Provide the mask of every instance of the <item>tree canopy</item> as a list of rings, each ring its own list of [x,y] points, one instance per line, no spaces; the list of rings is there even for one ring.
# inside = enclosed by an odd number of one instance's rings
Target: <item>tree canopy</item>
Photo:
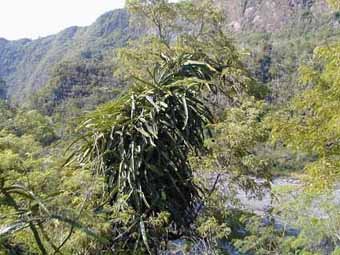
[[[276,113],[271,121],[272,127],[272,135],[275,140],[282,140],[296,150],[300,150],[305,151],[316,157],[316,160],[305,167],[311,180],[310,185],[315,185],[321,188],[326,188],[339,178],[339,162],[340,146],[339,142],[340,132],[340,117],[339,113],[340,103],[339,98],[340,94],[340,54],[340,46],[338,42],[331,46],[319,47],[314,50],[314,56],[313,63],[308,66],[302,66],[300,69],[300,82],[307,87],[306,91],[294,98],[288,107],[283,111]]]

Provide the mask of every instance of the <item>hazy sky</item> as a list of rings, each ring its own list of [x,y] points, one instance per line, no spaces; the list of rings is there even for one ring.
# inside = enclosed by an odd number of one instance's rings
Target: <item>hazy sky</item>
[[[0,0],[0,37],[1,37],[11,40],[22,38],[36,38],[56,33],[70,26],[84,26],[89,25],[97,19],[101,14],[114,9],[121,8],[124,6],[125,0]]]

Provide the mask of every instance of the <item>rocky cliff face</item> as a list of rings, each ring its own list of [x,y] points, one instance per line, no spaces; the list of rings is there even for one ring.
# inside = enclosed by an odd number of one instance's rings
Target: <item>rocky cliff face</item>
[[[129,37],[139,36],[129,25],[129,17],[126,10],[115,10],[102,15],[95,23],[88,27],[71,27],[57,34],[35,40],[26,39],[15,41],[8,41],[0,38],[0,78],[6,81],[9,88],[9,94],[14,102],[21,102],[31,94],[43,86],[49,78],[52,71],[58,63],[70,60],[74,61],[88,59],[100,59],[106,54],[114,49],[123,45]],[[215,0],[217,6],[223,10],[228,21],[228,26],[232,31],[241,32],[276,32],[289,27],[294,27],[300,24],[309,24],[314,23],[316,27],[323,21],[323,17],[329,17],[334,16],[328,8],[324,0]]]
[[[324,0],[216,0],[216,4],[221,8],[222,8],[228,20],[230,28],[235,31],[239,31],[243,30],[261,32],[275,32],[287,28],[287,26],[295,26],[301,23],[319,22],[324,18],[330,15],[331,11]]]

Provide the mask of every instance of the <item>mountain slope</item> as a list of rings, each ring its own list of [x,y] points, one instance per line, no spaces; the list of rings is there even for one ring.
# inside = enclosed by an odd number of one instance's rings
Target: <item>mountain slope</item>
[[[34,91],[36,91],[44,85],[48,80],[52,71],[58,63],[68,61],[80,59],[95,58],[100,59],[105,52],[116,47],[120,46],[127,40],[129,33],[128,13],[124,10],[115,10],[102,15],[95,23],[88,27],[70,27],[57,34],[35,40],[28,40],[8,41],[4,39],[0,39],[0,76],[7,82],[9,89],[9,93],[14,102],[20,102]]]
[[[130,37],[137,37],[141,33],[129,25],[129,15],[126,10],[122,9],[109,12],[99,17],[95,23],[87,27],[71,27],[57,34],[35,40],[26,39],[15,41],[8,41],[0,38],[0,76],[7,84],[9,88],[9,94],[13,102],[19,103],[24,101],[31,95],[47,84],[58,64],[66,62],[90,62],[103,62],[104,57],[111,56],[114,49],[123,45]],[[239,34],[250,34],[267,33],[276,34],[286,30],[289,35],[299,36],[307,31],[321,31],[325,27],[335,29],[339,24],[339,14],[331,12],[324,0],[215,0],[217,6],[223,10],[227,20],[226,28]],[[249,47],[248,37],[241,42]],[[108,83],[114,84],[114,79],[108,79]],[[192,0],[197,2],[202,0]]]

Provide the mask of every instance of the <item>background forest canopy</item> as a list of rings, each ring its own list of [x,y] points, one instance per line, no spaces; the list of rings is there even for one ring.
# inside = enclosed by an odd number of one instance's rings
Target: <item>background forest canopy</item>
[[[238,1],[188,0],[175,2],[164,0],[128,0],[125,9],[105,14],[93,25],[87,28],[72,28],[60,34],[52,49],[41,49],[42,60],[33,73],[34,64],[24,54],[34,51],[55,37],[28,42],[7,42],[0,39],[0,226],[0,254],[175,254],[214,254],[299,255],[340,254],[340,110],[340,2],[336,0],[321,1],[317,6],[313,1],[274,1],[275,15],[290,15],[291,20],[267,22],[266,3],[254,1]],[[224,4],[234,4],[243,16],[236,22]],[[88,47],[78,46],[77,42],[88,42]],[[18,80],[27,80],[27,85],[19,85]],[[63,49],[67,49],[70,57],[63,56]],[[23,61],[16,64],[14,54]],[[265,21],[257,23],[256,14]],[[66,39],[65,34],[72,35],[72,40]]]

